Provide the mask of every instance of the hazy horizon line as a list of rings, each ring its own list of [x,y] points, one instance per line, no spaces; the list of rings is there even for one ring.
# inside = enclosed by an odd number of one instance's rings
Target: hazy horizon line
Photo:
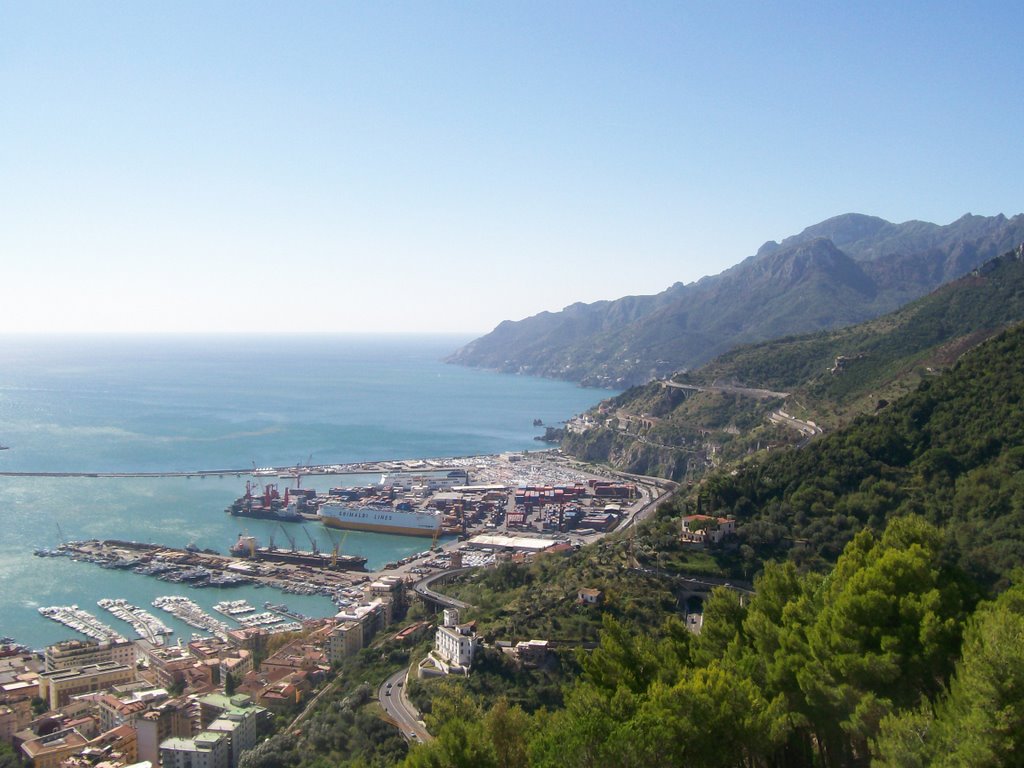
[[[182,337],[222,337],[245,338],[286,337],[437,337],[479,337],[490,331],[427,331],[405,330],[356,331],[296,331],[292,330],[272,331],[243,331],[225,330],[203,331],[166,331],[148,330],[132,331],[128,330],[110,331],[89,330],[85,331],[64,330],[54,331],[8,331],[0,330],[0,339],[23,338],[84,338],[107,337],[132,338],[155,337],[177,338]]]

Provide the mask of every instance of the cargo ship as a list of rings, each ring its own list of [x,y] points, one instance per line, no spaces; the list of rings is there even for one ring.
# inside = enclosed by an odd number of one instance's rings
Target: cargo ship
[[[442,520],[441,512],[436,511],[423,511],[405,510],[378,504],[359,506],[337,501],[327,501],[320,505],[317,515],[324,524],[330,527],[351,530],[414,536],[434,537],[440,532]]]
[[[230,515],[258,519],[271,520],[277,522],[299,522],[303,519],[295,504],[290,503],[289,490],[286,488],[285,497],[282,499],[275,484],[269,484],[264,487],[261,494],[256,492],[251,482],[246,482],[246,493],[234,501],[226,510]]]
[[[344,570],[363,571],[368,558],[358,555],[341,554],[336,551],[330,554],[324,554],[316,551],[284,550],[273,547],[260,547],[255,536],[241,535],[229,551],[231,556],[269,562],[278,562],[331,570]]]

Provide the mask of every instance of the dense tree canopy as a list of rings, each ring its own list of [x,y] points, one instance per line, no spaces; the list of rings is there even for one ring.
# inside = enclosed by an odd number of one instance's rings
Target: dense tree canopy
[[[934,704],[890,715],[883,721],[876,747],[879,766],[970,766],[978,768],[1019,765],[1024,751],[1024,585],[1016,585],[991,603],[983,604],[968,623],[960,659],[950,686]]]
[[[865,526],[880,531],[891,518],[915,512],[947,530],[950,556],[956,556],[965,570],[984,585],[999,584],[1024,557],[1024,432],[1024,328],[1018,327],[975,349],[945,375],[925,382],[913,393],[878,414],[860,418],[848,428],[822,438],[804,449],[780,452],[715,477],[715,499],[719,510],[736,516],[740,524],[740,536],[753,563],[786,557],[803,566],[822,568],[834,561],[845,545]]]
[[[974,591],[966,588],[963,574],[946,558],[943,532],[917,515],[895,518],[880,535],[865,529],[850,542],[829,574],[800,573],[792,562],[767,565],[748,600],[722,587],[707,602],[702,633],[694,637],[672,618],[654,635],[606,617],[598,649],[581,655],[582,674],[567,690],[564,706],[553,712],[517,713],[516,728],[529,745],[502,765],[563,766],[843,766],[868,764],[875,752],[881,764],[899,765],[916,740],[924,745],[913,754],[926,766],[941,752],[947,765],[1006,765],[1024,725],[1024,592],[1017,586],[970,618]],[[435,713],[438,741],[412,750],[407,766],[436,766],[469,764],[496,765],[497,743],[508,744],[508,709],[476,710],[458,698]],[[976,738],[962,740],[957,735],[969,722]],[[961,628],[967,624],[961,661]]]

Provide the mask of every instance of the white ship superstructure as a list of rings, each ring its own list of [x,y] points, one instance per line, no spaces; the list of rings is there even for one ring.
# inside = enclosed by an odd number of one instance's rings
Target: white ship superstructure
[[[352,530],[431,537],[437,533],[441,525],[441,513],[436,511],[404,511],[381,505],[358,506],[336,501],[327,501],[320,505],[318,515],[323,523],[330,527]]]

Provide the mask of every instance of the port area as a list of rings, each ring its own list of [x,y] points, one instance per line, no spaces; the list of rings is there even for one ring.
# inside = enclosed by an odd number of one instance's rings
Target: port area
[[[482,533],[512,533],[587,537],[613,530],[628,521],[637,503],[660,494],[668,481],[626,474],[579,462],[553,450],[435,459],[421,459],[375,463],[383,470],[379,482],[367,482],[364,474],[361,486],[330,485],[315,489],[316,478],[309,479],[299,466],[277,477],[294,481],[286,486],[258,477],[256,482],[246,481],[244,493],[225,510],[233,515],[280,522],[318,521],[335,528],[389,532],[420,535],[437,540],[438,536],[455,535],[463,538]]]
[[[445,521],[432,538],[424,537],[423,551],[368,573],[360,570],[366,560],[356,555],[335,555],[251,546],[247,556],[226,556],[215,552],[112,539],[66,542],[55,549],[36,550],[38,556],[63,556],[109,568],[122,569],[191,587],[226,587],[250,583],[275,588],[286,593],[325,596],[343,603],[355,588],[387,576],[414,583],[444,570],[490,565],[506,556],[541,552],[553,547],[574,548],[631,525],[652,513],[677,484],[662,479],[626,474],[579,462],[553,450],[442,459],[392,461],[353,465],[361,475],[374,468],[418,482],[429,473],[449,481],[436,487],[414,486],[403,499],[418,509],[436,511]],[[292,467],[279,477],[299,480],[307,468]],[[254,470],[269,476],[271,469]],[[318,521],[316,513],[304,517]]]
[[[291,594],[334,596],[339,591],[367,580],[368,576],[360,572],[339,571],[299,564],[243,559],[202,551],[197,552],[154,544],[117,540],[87,540],[64,543],[42,556],[61,556],[110,568],[128,570],[170,582],[193,587],[225,587],[254,584],[272,587]]]
[[[431,493],[423,505],[446,509],[445,531],[461,531],[457,538],[448,538],[423,551],[382,566],[371,578],[391,577],[416,586],[421,597],[431,595],[429,588],[421,592],[418,585],[445,578],[445,572],[490,566],[506,560],[531,557],[541,552],[567,552],[591,543],[615,531],[623,531],[652,516],[679,486],[675,481],[612,470],[568,457],[555,450],[472,457],[461,461],[472,477],[473,486]]]

